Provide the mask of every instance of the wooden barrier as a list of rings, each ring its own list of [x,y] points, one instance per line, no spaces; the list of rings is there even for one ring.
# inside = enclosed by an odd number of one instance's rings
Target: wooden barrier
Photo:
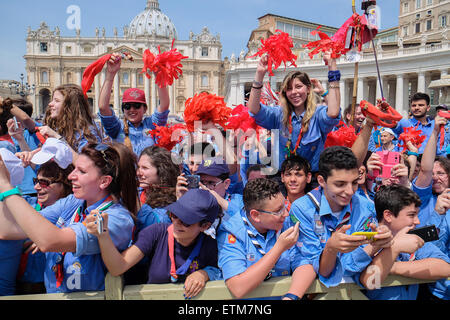
[[[108,273],[105,279],[105,291],[48,294],[32,295],[24,295],[0,297],[0,300],[184,300],[183,295],[184,291],[182,283],[176,284],[148,284],[124,286],[123,277],[113,277]],[[368,300],[366,296],[360,291],[363,289],[354,283],[341,283],[339,286],[328,288],[321,284],[319,280],[315,280],[307,291],[307,294],[315,294],[315,300]],[[264,282],[256,289],[244,298],[276,297],[284,295],[289,289],[291,282],[291,277],[276,277]],[[192,300],[230,300],[234,298],[226,286],[223,280],[217,281],[209,281],[199,295]],[[382,283],[382,287],[386,287],[417,284],[435,282],[430,280],[421,280],[399,276],[390,276]]]

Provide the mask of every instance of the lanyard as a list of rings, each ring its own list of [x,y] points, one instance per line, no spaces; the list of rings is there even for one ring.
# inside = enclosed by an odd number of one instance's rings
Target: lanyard
[[[185,263],[177,269],[176,268],[174,252],[174,248],[175,240],[173,234],[173,223],[167,228],[168,236],[168,242],[169,256],[171,263],[170,272],[171,278],[171,282],[176,283],[178,280],[178,276],[185,275],[191,265],[193,260],[197,257],[200,252],[205,236],[205,234],[201,233],[194,248]]]
[[[256,239],[257,236],[250,230],[250,225],[247,219],[243,216],[242,217],[243,221],[245,226],[246,226],[247,233],[249,236],[252,243],[258,251],[259,252],[264,256],[266,253],[262,247]],[[276,270],[272,269],[265,278],[264,281],[269,280],[272,276],[275,271]],[[281,229],[277,232],[276,236],[277,240],[281,232]]]
[[[61,252],[56,260],[56,264],[52,268],[55,273],[56,281],[56,287],[59,288],[62,283],[64,278],[63,265],[66,252]],[[74,218],[74,223],[83,222],[86,216],[84,207],[85,203],[83,205],[77,208],[75,217]],[[96,209],[100,212],[104,211],[114,204],[112,197],[108,196]]]
[[[292,126],[292,114],[289,119],[289,137],[288,141],[286,145],[286,158],[288,158],[292,155],[295,155],[298,148],[302,139],[303,133],[303,124],[298,136],[297,141],[295,147],[293,151],[291,150],[292,138],[293,127]]]

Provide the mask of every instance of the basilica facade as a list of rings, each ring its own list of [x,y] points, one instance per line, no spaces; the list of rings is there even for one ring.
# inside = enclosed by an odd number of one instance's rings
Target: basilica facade
[[[141,73],[143,66],[143,52],[147,49],[157,55],[159,45],[162,52],[170,49],[174,38],[174,47],[182,54],[190,58],[182,60],[184,74],[169,87],[171,114],[182,114],[185,101],[197,93],[205,91],[221,95],[225,74],[224,63],[222,59],[222,47],[219,34],[213,35],[206,26],[197,34],[191,32],[187,40],[178,39],[176,28],[170,19],[160,10],[158,0],[148,0],[145,9],[131,20],[130,24],[121,30],[114,28],[113,36],[107,36],[104,28],[95,30],[95,37],[82,37],[79,29],[74,37],[62,37],[58,26],[51,28],[43,21],[36,31],[28,27],[25,58],[28,82],[36,85],[36,91],[28,98],[34,105],[35,117],[42,117],[51,98],[52,91],[61,84],[72,83],[81,85],[83,71],[90,64],[105,54],[117,52],[128,52],[134,57],[133,61],[123,61],[121,69],[114,80],[113,92],[110,102],[117,115],[121,113],[120,109],[122,94],[128,88],[136,87],[145,91],[150,114],[158,106],[158,98],[154,78],[148,79]],[[105,78],[105,69],[96,77],[88,96],[94,113],[97,113],[100,90]]]

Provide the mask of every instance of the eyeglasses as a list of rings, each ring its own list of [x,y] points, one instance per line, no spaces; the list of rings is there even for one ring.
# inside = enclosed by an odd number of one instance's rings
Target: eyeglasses
[[[122,108],[123,110],[127,110],[127,111],[131,109],[132,108],[137,109],[135,110],[139,110],[142,106],[144,104],[140,103],[133,103],[129,102],[131,103],[126,103],[122,104]]]
[[[220,184],[224,182],[222,179],[221,181],[217,182],[207,181],[203,182],[205,181],[199,181],[204,185],[209,189],[214,189]]]
[[[192,225],[191,224],[187,224],[185,223],[175,215],[171,212],[168,212],[169,217],[172,221],[172,223],[174,219],[180,220],[179,221],[184,227],[188,228]]]
[[[34,185],[38,184],[43,188],[48,188],[51,184],[56,183],[56,181],[52,181],[47,179],[43,179],[33,178],[33,181]]]
[[[284,212],[288,209],[286,205],[280,210],[281,211],[275,212],[267,211],[258,209],[254,209],[256,210],[260,212],[261,212],[277,216],[279,216],[283,215]]]

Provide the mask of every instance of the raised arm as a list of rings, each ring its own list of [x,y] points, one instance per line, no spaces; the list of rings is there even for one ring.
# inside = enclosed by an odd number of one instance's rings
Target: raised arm
[[[99,111],[101,115],[106,116],[110,116],[113,114],[110,107],[109,108],[112,86],[113,88],[114,80],[115,76],[120,69],[121,65],[121,58],[120,54],[113,53],[111,59],[107,63],[107,67],[106,72],[105,81],[102,86],[100,93],[99,100]]]
[[[431,134],[425,147],[421,162],[421,166],[416,182],[416,186],[420,188],[424,188],[429,186],[432,182],[433,170],[436,154],[437,143],[439,136],[440,126],[446,124],[446,119],[437,115],[435,118],[435,124],[434,129]]]
[[[339,81],[334,81],[330,82],[329,81],[327,102],[328,106],[327,113],[328,117],[333,118],[338,118],[340,111],[340,92]],[[337,66],[336,59],[331,59],[331,54],[327,52],[324,56],[324,60],[327,65],[328,63],[328,68],[329,72],[338,71]]]
[[[358,167],[362,165],[367,154],[369,141],[372,133],[373,125],[374,124],[372,120],[368,117],[367,116],[366,121],[366,122],[356,140],[353,145],[351,149],[357,159]]]
[[[260,60],[257,67],[254,81],[256,82],[252,86],[249,99],[247,105],[249,110],[252,114],[256,114],[259,112],[260,108],[261,91],[265,75],[268,70],[268,56],[263,56]]]

